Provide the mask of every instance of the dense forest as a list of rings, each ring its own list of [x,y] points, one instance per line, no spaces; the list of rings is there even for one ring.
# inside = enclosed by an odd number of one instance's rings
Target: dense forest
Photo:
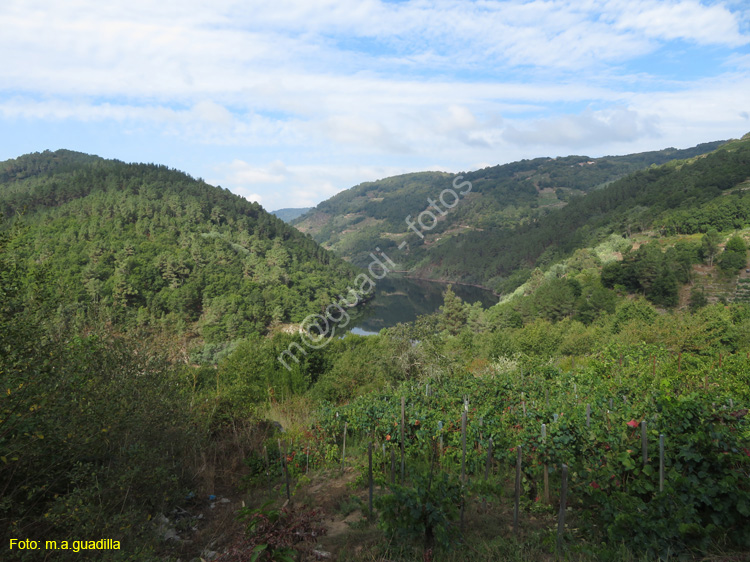
[[[744,184],[750,173],[748,139],[725,144],[706,156],[637,171],[514,228],[489,229],[464,238],[461,254],[469,260],[480,250],[503,249],[504,279],[513,279],[500,303],[490,308],[461,301],[448,285],[439,311],[366,337],[349,334],[311,348],[287,369],[278,359],[286,348],[306,345],[302,334],[275,329],[325,308],[359,271],[259,207],[225,191],[161,166],[127,164],[64,151],[35,154],[0,164],[0,201],[5,217],[0,233],[0,530],[4,546],[25,538],[42,542],[38,549],[8,548],[2,556],[12,560],[352,560],[638,560],[742,559],[750,549],[750,305],[742,287],[748,283]],[[76,551],[59,547],[64,541],[117,539],[119,549]]]
[[[144,329],[182,340],[185,351],[204,361],[251,333],[265,333],[270,326],[299,321],[310,312],[324,309],[337,293],[344,292],[355,270],[305,236],[268,213],[257,204],[163,166],[123,163],[67,151],[33,154],[0,164],[0,210],[9,226],[19,224],[20,232],[11,245],[16,254],[49,274],[45,301],[52,315],[62,323],[59,329],[80,329],[93,322],[109,322],[125,330]]]

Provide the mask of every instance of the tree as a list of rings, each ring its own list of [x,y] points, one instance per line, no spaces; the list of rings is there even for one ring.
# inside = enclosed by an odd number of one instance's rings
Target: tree
[[[701,242],[701,254],[705,262],[707,262],[709,266],[713,266],[714,259],[718,255],[719,251],[720,236],[716,229],[712,228],[703,235]]]
[[[720,259],[719,265],[722,270],[734,272],[744,267],[747,262],[747,246],[742,237],[738,235],[733,235],[728,241]]]
[[[659,305],[667,307],[673,307],[677,305],[679,301],[678,286],[677,280],[673,272],[670,269],[664,268],[654,282],[648,297],[653,303]]]
[[[455,294],[452,290],[452,286],[448,285],[447,289],[444,295],[444,303],[440,308],[442,313],[441,322],[441,326],[449,331],[452,335],[456,335],[466,324],[468,317],[468,313],[462,299]]]

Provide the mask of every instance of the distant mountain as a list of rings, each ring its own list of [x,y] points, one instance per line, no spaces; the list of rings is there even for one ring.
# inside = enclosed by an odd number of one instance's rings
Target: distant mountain
[[[262,209],[258,204],[164,166],[149,164],[130,164],[64,150],[31,154],[0,163],[0,212],[6,218],[0,229],[18,223],[22,231],[14,238],[15,250],[45,276],[44,290],[55,296],[56,308],[49,313],[55,322],[83,325],[98,322],[112,323],[121,330],[140,329],[156,330],[218,347],[254,332],[264,333],[272,323],[297,322],[311,312],[322,310],[333,301],[331,296],[342,293],[356,270],[295,229]]]
[[[288,223],[312,209],[312,207],[307,207],[303,208],[288,208],[280,209],[270,212],[275,216]]]
[[[599,158],[576,156],[527,160],[456,175],[439,172],[413,173],[361,184],[338,194],[293,221],[296,227],[345,259],[363,267],[369,260],[369,253],[379,247],[402,269],[420,277],[477,284],[502,290],[504,280],[510,273],[503,264],[506,251],[497,241],[517,229],[543,222],[545,217],[593,192],[603,190],[613,182],[636,171],[675,160],[695,157],[712,151],[726,141],[717,141],[682,150],[671,148],[659,151]],[[445,189],[455,189],[460,186],[459,201],[454,204],[448,191],[444,203],[438,201]],[[527,266],[534,261],[522,260],[515,267]]]

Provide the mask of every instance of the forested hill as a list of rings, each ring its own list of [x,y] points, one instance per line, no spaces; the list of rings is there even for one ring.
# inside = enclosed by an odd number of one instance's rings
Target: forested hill
[[[27,286],[28,293],[43,290],[55,299],[48,312],[60,326],[74,322],[79,327],[98,322],[113,323],[121,329],[162,328],[161,332],[195,340],[209,356],[230,342],[254,332],[263,333],[272,323],[294,322],[330,303],[331,296],[342,291],[353,276],[354,269],[281,220],[264,211],[260,205],[169,168],[151,164],[130,164],[62,150],[31,154],[0,163],[0,211],[5,217],[3,228],[18,227],[22,233],[14,238],[14,252],[27,258],[44,281],[43,286]]]
[[[750,224],[750,198],[747,191],[750,174],[750,133],[741,139],[727,143],[709,154],[686,160],[673,161],[663,165],[636,172],[548,214],[541,219],[525,223],[511,229],[495,229],[483,232],[471,232],[450,244],[440,245],[431,250],[430,257],[446,271],[476,280],[492,282],[502,290],[509,291],[527,278],[533,268],[548,265],[580,248],[594,245],[613,233],[629,236],[633,233],[655,229],[673,233],[678,231],[676,223],[680,221],[679,232],[686,234],[704,232],[711,228],[722,230],[745,227]]]
[[[473,185],[471,192],[430,230],[425,230],[421,239],[408,230],[405,219],[409,215],[414,218],[429,207],[428,198],[436,199],[444,188],[450,187],[456,175],[437,172],[414,173],[361,184],[332,197],[293,222],[302,231],[310,234],[323,245],[359,265],[363,265],[373,248],[381,247],[406,268],[421,276],[483,284],[497,288],[498,278],[506,275],[505,269],[492,261],[497,248],[482,254],[482,267],[463,261],[471,258],[458,246],[466,240],[489,240],[498,232],[512,231],[518,224],[534,224],[549,213],[588,193],[604,188],[613,181],[641,169],[707,153],[722,145],[724,141],[717,141],[682,150],[673,149],[599,158],[576,156],[527,160],[460,174]],[[407,250],[397,251],[398,245],[407,241]]]

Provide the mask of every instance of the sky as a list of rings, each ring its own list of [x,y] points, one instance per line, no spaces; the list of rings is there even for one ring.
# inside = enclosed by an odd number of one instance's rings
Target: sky
[[[357,184],[407,172],[437,170],[454,173],[540,156],[625,154],[669,147],[684,148],[713,140],[738,138],[750,131],[750,1],[646,0],[437,0],[433,1],[331,0],[106,0],[1,0],[0,13],[0,161],[31,152],[64,148],[126,161],[165,164],[259,202],[267,209],[311,206]]]

